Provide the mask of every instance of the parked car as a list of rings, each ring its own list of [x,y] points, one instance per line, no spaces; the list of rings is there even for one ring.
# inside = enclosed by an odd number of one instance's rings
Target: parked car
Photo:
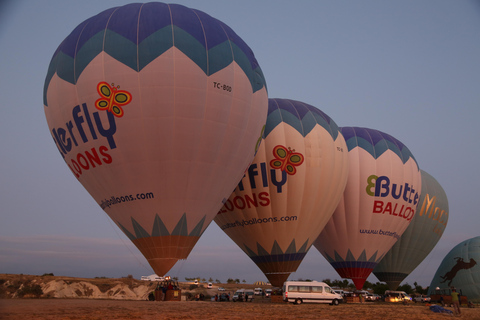
[[[254,290],[254,294],[257,295],[262,295],[263,293],[263,292],[262,288],[255,288]]]
[[[368,293],[370,294],[366,294],[365,299],[365,301],[379,301],[381,297],[379,295],[375,294]]]
[[[272,289],[266,289],[265,292],[265,297],[270,297],[272,293]]]
[[[224,287],[220,287],[219,286],[218,291],[226,291]]]

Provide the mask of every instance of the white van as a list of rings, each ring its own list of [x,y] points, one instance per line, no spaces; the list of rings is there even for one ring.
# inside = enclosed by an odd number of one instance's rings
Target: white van
[[[165,277],[160,277],[155,274],[148,276],[141,276],[141,280],[144,281],[165,281]]]
[[[263,292],[262,288],[255,288],[254,291],[254,295],[262,295],[263,293]]]
[[[241,301],[245,300],[244,299],[245,290],[244,289],[240,289],[236,291],[233,296],[232,299],[233,302]]]
[[[207,289],[209,289],[213,288],[213,285],[210,281],[207,286]]]
[[[266,289],[265,292],[265,297],[271,297],[272,291],[272,289]]]
[[[322,282],[312,281],[286,281],[283,286],[283,300],[289,302],[297,304],[306,303],[329,303],[333,305],[337,305],[343,301],[343,297],[337,293],[330,287],[326,283]]]
[[[385,301],[388,302],[410,302],[412,301],[412,297],[409,296],[406,292],[402,291],[396,291],[386,290],[385,293]]]
[[[247,301],[252,302],[253,300],[254,292],[250,289],[244,290],[246,289],[238,289],[234,294],[232,298],[233,303],[234,302],[241,301],[239,302]]]

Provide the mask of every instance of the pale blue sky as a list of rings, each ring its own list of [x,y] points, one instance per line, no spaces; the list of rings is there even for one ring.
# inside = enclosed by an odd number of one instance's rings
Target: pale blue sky
[[[330,116],[340,126],[365,126],[389,133],[407,145],[422,168],[436,178],[446,191],[450,207],[450,219],[443,237],[430,255],[405,281],[411,284],[416,281],[425,286],[429,284],[443,257],[459,242],[480,235],[478,195],[480,184],[479,156],[480,82],[480,2],[471,0],[335,1],[184,1],[173,1],[205,12],[229,25],[252,49],[265,75],[270,97],[294,99],[314,105]],[[151,274],[152,270],[138,251],[110,220],[70,172],[58,152],[47,127],[42,104],[43,84],[50,60],[59,43],[82,21],[108,8],[125,4],[130,1],[67,0],[35,1],[4,1],[0,6],[0,222],[0,273],[44,274],[52,272],[57,275],[94,277],[98,276],[119,277],[131,274],[136,277]],[[267,279],[252,261],[213,223],[208,228],[186,261],[179,262],[169,274],[181,278],[197,276],[225,281],[228,277],[244,279],[248,282]],[[337,274],[313,246],[292,278],[339,279]],[[376,283],[376,277],[371,275],[368,280]]]

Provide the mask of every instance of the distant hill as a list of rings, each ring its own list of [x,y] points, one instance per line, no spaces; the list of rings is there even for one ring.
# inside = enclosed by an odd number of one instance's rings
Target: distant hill
[[[0,298],[6,299],[13,298],[70,298],[93,299],[139,300],[148,300],[148,294],[155,289],[157,282],[136,280],[130,277],[124,278],[81,278],[46,275],[41,276],[31,275],[5,274],[0,274]],[[214,284],[212,289],[207,289],[207,283],[201,283],[197,286],[190,282],[178,282],[179,287],[182,289],[182,295],[186,301],[196,293],[202,293],[208,299],[217,293],[219,287],[225,288],[226,292],[232,295],[238,288],[254,288],[259,286],[251,284]],[[272,286],[260,286],[265,289]]]

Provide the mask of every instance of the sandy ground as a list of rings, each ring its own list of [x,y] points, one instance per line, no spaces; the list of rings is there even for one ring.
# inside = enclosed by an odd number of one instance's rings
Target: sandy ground
[[[210,302],[193,301],[169,302],[131,301],[79,299],[0,299],[0,319],[50,319],[54,320],[83,319],[101,320],[110,319],[253,319],[351,319],[355,320],[370,319],[380,319],[384,320],[405,319],[411,320],[450,319],[450,315],[433,313],[427,306],[420,304],[405,305],[385,303],[344,304],[337,306],[314,304],[297,305],[280,303]],[[480,308],[462,308],[462,315],[454,318],[467,319],[480,319]]]

